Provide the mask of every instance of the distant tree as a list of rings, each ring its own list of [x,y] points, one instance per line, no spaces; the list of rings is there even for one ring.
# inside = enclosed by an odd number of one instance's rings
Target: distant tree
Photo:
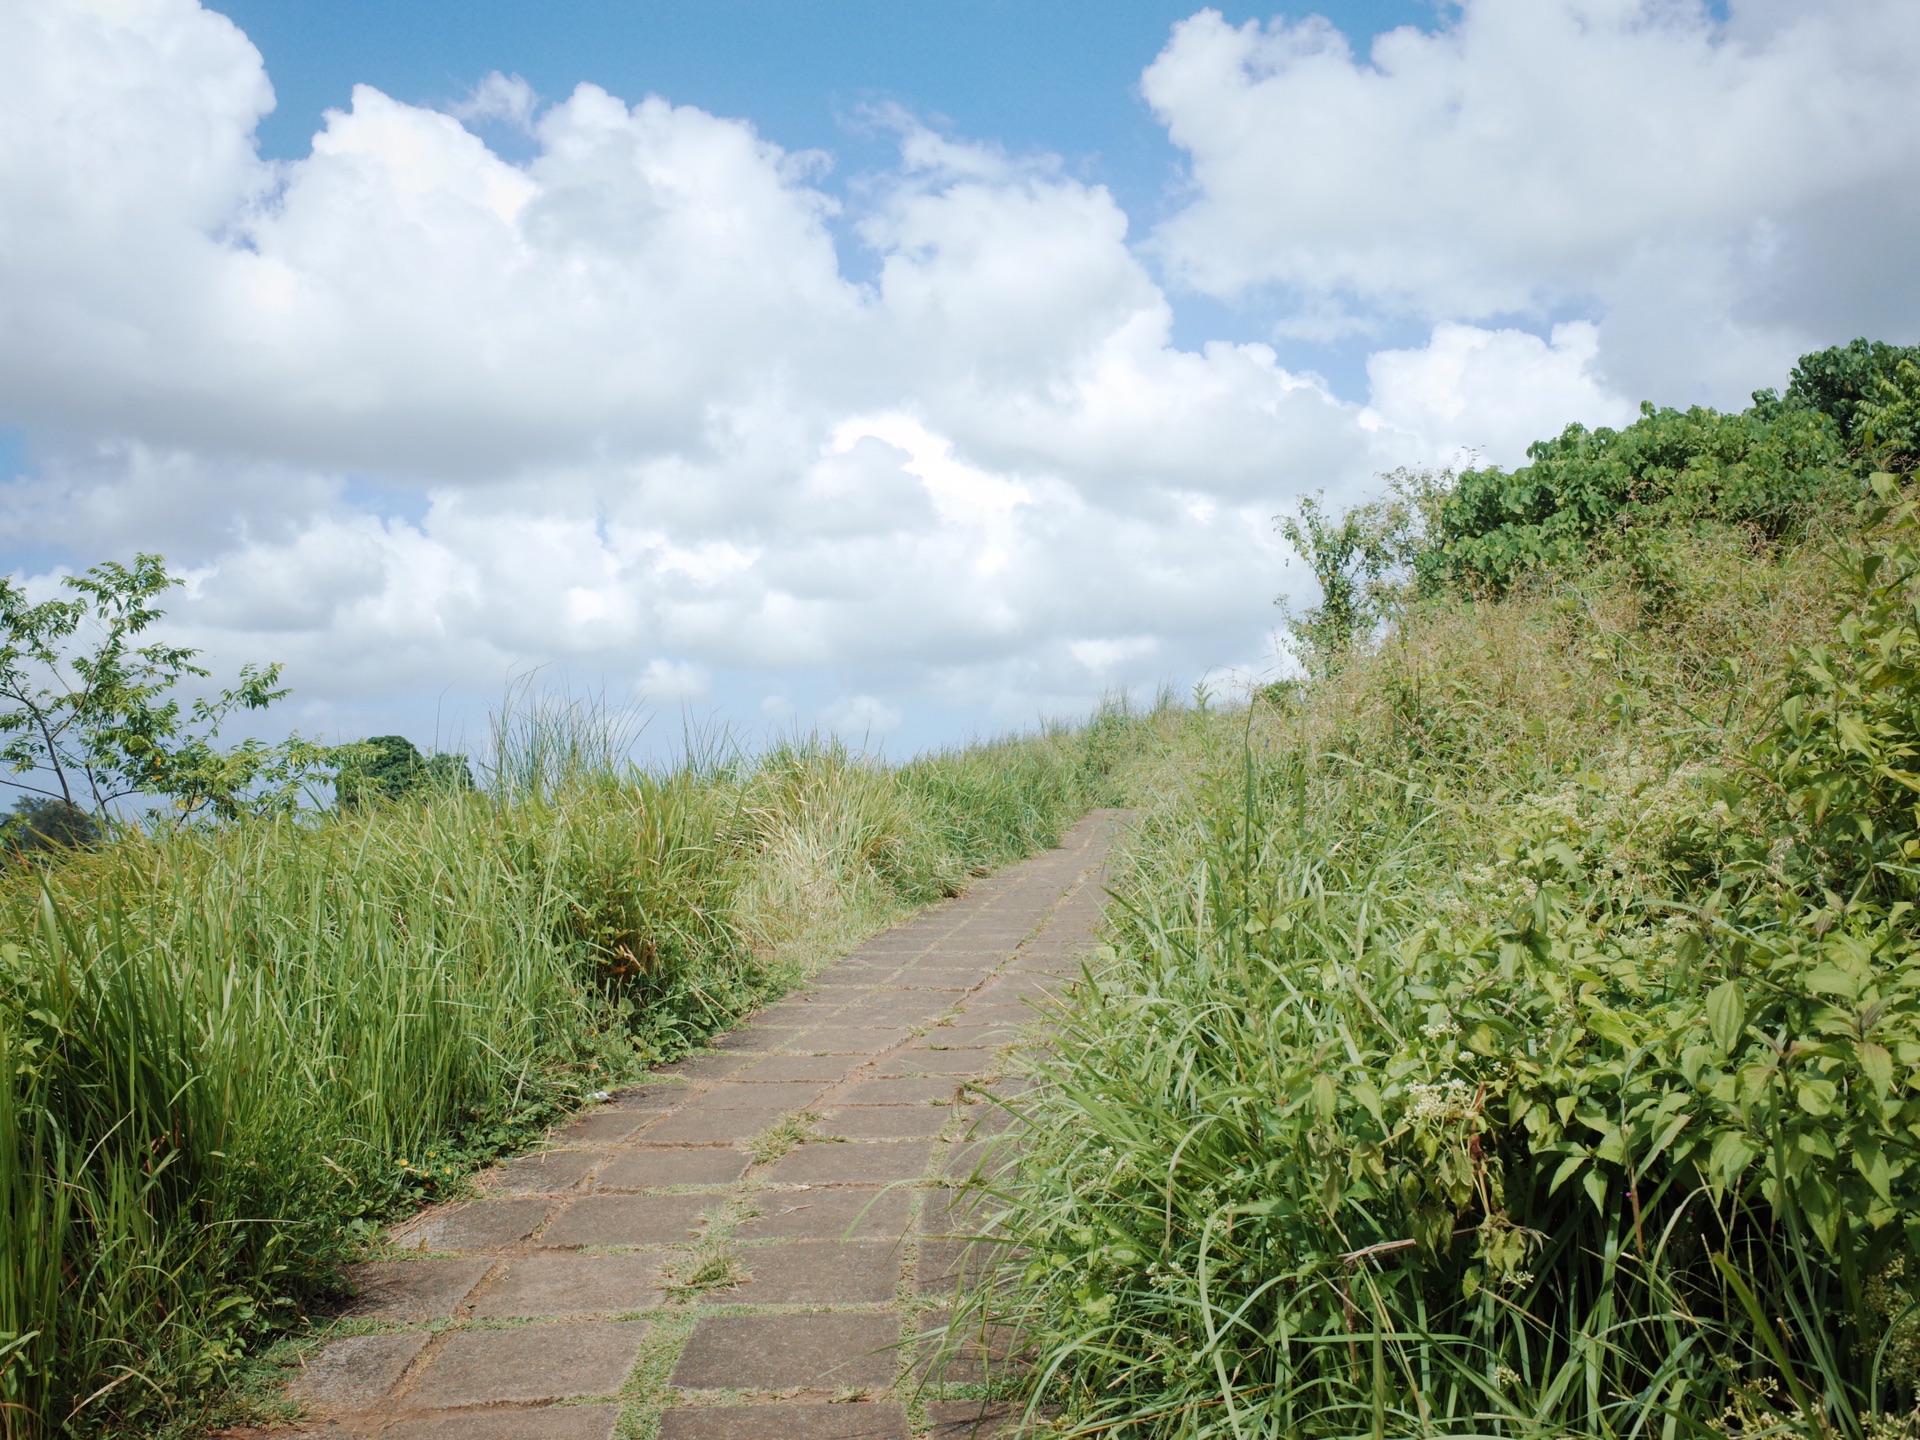
[[[261,710],[289,693],[279,682],[280,666],[243,666],[236,686],[185,706],[170,693],[182,679],[209,677],[192,648],[135,641],[165,614],[154,602],[179,581],[168,574],[160,556],[142,553],[131,567],[107,561],[62,581],[63,596],[31,604],[21,584],[0,576],[0,758],[11,770],[0,782],[35,797],[103,818],[114,801],[138,793],[170,798],[183,813],[207,811],[229,818],[247,810],[292,808],[308,780],[326,773],[332,752],[296,737],[276,746],[252,739],[224,749],[215,744],[220,726],[235,710]]]
[[[0,820],[0,853],[17,856],[33,852],[55,852],[82,848],[98,843],[101,837],[100,828],[91,815],[61,800],[28,795],[21,797],[7,816]]]
[[[346,811],[381,802],[399,801],[436,790],[472,790],[475,784],[465,755],[449,753],[424,754],[406,737],[384,734],[342,748],[343,760],[335,784],[337,804]]]

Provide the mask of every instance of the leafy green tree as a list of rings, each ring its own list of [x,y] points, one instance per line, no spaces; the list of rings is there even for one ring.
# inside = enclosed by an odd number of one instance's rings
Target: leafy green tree
[[[0,850],[16,856],[35,851],[57,851],[81,848],[99,842],[100,827],[87,812],[59,800],[30,795],[20,797],[9,815],[0,821]]]
[[[398,801],[431,791],[470,790],[475,786],[466,756],[452,753],[425,755],[407,738],[397,735],[378,736],[341,748],[343,760],[334,786],[340,808],[351,809],[383,801]]]
[[[1528,571],[1578,565],[1595,552],[1639,553],[1645,536],[1703,521],[1741,525],[1766,540],[1780,541],[1833,501],[1859,498],[1869,469],[1908,472],[1920,458],[1920,349],[1859,340],[1800,358],[1784,396],[1768,390],[1755,393],[1751,408],[1734,415],[1697,407],[1684,411],[1642,405],[1641,419],[1620,430],[1571,425],[1559,436],[1528,447],[1529,464],[1508,472],[1493,466],[1466,471],[1436,512],[1429,545],[1414,561],[1423,589],[1499,593]]]
[[[1388,498],[1348,509],[1336,519],[1324,508],[1318,495],[1300,497],[1293,513],[1276,517],[1276,526],[1311,570],[1321,589],[1321,602],[1289,622],[1309,671],[1321,672],[1334,668],[1355,644],[1374,634],[1390,615],[1409,568],[1421,554],[1430,517],[1450,488],[1452,476],[1401,470],[1386,476],[1392,487]]]
[[[1889,388],[1899,388],[1902,365],[1911,368],[1920,357],[1920,347],[1903,347],[1861,339],[1802,357],[1793,369],[1786,396],[1777,403],[1785,408],[1804,408],[1829,415],[1835,420],[1844,443],[1853,449],[1873,441],[1861,433],[1871,410],[1886,400]],[[1755,395],[1756,406],[1764,410],[1774,400],[1770,391]]]
[[[287,694],[277,665],[243,666],[236,686],[186,705],[170,694],[183,679],[209,677],[192,648],[138,640],[164,613],[154,602],[179,581],[168,574],[160,556],[142,553],[130,567],[109,560],[62,581],[64,595],[34,604],[16,581],[0,576],[0,758],[12,772],[0,780],[28,795],[103,817],[113,802],[136,793],[170,798],[183,813],[211,812],[227,819],[247,810],[292,808],[307,781],[326,773],[332,752],[296,737],[274,747],[253,739],[224,749],[215,743],[221,724],[237,710],[261,710]]]

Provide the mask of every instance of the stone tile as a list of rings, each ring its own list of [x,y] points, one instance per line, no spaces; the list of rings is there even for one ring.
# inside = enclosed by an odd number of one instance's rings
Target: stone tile
[[[909,1027],[925,1022],[952,1008],[955,998],[946,992],[930,991],[903,991],[883,1002],[862,1002],[848,1007],[835,1015],[831,1023],[833,1028],[849,1027],[860,1028]]]
[[[750,1022],[756,1027],[765,1026],[788,1028],[819,1023],[821,1018],[848,1002],[844,993],[829,995],[809,992],[793,995],[757,1013]]]
[[[634,1108],[608,1108],[581,1115],[553,1132],[555,1141],[565,1144],[614,1144],[631,1138],[638,1130],[658,1117],[662,1110]]]
[[[838,1081],[863,1062],[859,1057],[834,1055],[782,1055],[770,1056],[730,1078],[738,1084],[783,1083],[795,1081],[816,1081],[827,1083]]]
[[[712,1042],[720,1051],[729,1055],[767,1053],[774,1051],[794,1027],[777,1027],[755,1024],[752,1028],[737,1030],[722,1036]]]
[[[892,1402],[840,1404],[793,1404],[680,1407],[666,1411],[660,1419],[659,1440],[908,1440],[910,1432],[905,1406]]]
[[[998,978],[974,997],[978,1004],[986,1006],[1007,1005],[1029,1001],[1043,1002],[1063,991],[1070,982],[1059,978],[1028,973],[1016,973]]]
[[[974,1400],[934,1402],[926,1408],[931,1427],[925,1440],[994,1440],[1003,1434],[1011,1434],[1019,1414],[1018,1407],[1004,1402]]]
[[[683,1244],[698,1232],[700,1215],[724,1203],[724,1197],[710,1194],[628,1195],[593,1194],[577,1200],[554,1220],[540,1240],[546,1246],[611,1246]]]
[[[901,973],[896,983],[909,986],[948,989],[970,990],[984,981],[995,971],[990,963],[970,963],[961,965],[916,965]]]
[[[643,1145],[618,1152],[596,1177],[596,1190],[634,1190],[686,1185],[727,1185],[742,1178],[751,1159],[745,1151],[715,1147],[695,1148]]]
[[[906,1188],[831,1188],[763,1192],[755,1199],[763,1214],[738,1226],[733,1233],[737,1239],[816,1239],[823,1240],[897,1238],[905,1232],[913,1192]]]
[[[929,1236],[964,1236],[989,1233],[997,1227],[997,1217],[1005,1204],[989,1191],[967,1188],[939,1188],[925,1191],[916,1227],[921,1234]]]
[[[998,1058],[997,1050],[982,1047],[971,1049],[913,1049],[900,1051],[883,1058],[876,1067],[875,1074],[879,1077],[918,1074],[948,1074],[964,1076],[984,1073],[991,1068]]]
[[[558,1254],[540,1254],[514,1260],[474,1303],[473,1314],[483,1318],[524,1318],[622,1313],[654,1308],[661,1298],[653,1283],[661,1257],[649,1254]]]
[[[931,1150],[929,1142],[919,1141],[863,1143],[805,1143],[766,1168],[762,1178],[775,1183],[869,1185],[916,1179],[925,1171]]]
[[[937,1077],[896,1077],[859,1081],[833,1095],[831,1103],[836,1106],[847,1105],[887,1105],[920,1104],[952,1100],[958,1092],[959,1082],[953,1078]]]
[[[967,1087],[969,1094],[982,1094],[1002,1099],[1013,1099],[1035,1088],[1035,1081],[1027,1076],[1015,1074],[1003,1076],[993,1081],[982,1084],[969,1083]]]
[[[915,1264],[914,1289],[920,1295],[950,1294],[964,1283],[967,1288],[990,1281],[1010,1252],[1006,1242],[980,1238],[927,1236],[919,1240]]]
[[[752,1059],[750,1055],[711,1053],[702,1052],[662,1067],[659,1073],[675,1078],[701,1081],[721,1078],[750,1063]]]
[[[940,1146],[945,1153],[937,1158],[940,1173],[949,1177],[948,1183],[970,1180],[990,1181],[1005,1175],[1013,1168],[1016,1158],[1014,1149],[993,1139],[979,1139]]]
[[[620,1411],[616,1405],[573,1405],[556,1407],[443,1411],[407,1417],[380,1432],[380,1440],[610,1440]]]
[[[605,1109],[657,1111],[673,1108],[694,1093],[690,1085],[673,1081],[658,1081],[616,1090],[605,1105]]]
[[[827,1082],[802,1080],[798,1081],[745,1083],[730,1080],[711,1087],[679,1111],[680,1118],[721,1110],[746,1109],[777,1109],[784,1112],[802,1108],[825,1091]],[[749,1076],[754,1072],[750,1070],[742,1073]]]
[[[1006,1106],[989,1103],[953,1107],[962,1134],[969,1138],[997,1135],[1009,1130],[1023,1127],[1027,1122],[1021,1114]]]
[[[716,1316],[700,1320],[670,1375],[672,1385],[690,1389],[731,1388],[754,1390],[884,1388],[892,1383],[898,1364],[893,1346],[899,1338],[899,1318],[889,1313],[857,1312],[802,1315]]]
[[[522,1326],[508,1329],[456,1331],[445,1336],[407,1400],[410,1408],[453,1408],[507,1402],[527,1403],[616,1394],[624,1381],[648,1327],[645,1320]]]
[[[906,1025],[870,1028],[843,1027],[836,1025],[799,1035],[782,1046],[784,1053],[803,1054],[874,1055],[891,1048],[907,1038],[910,1032]]]
[[[741,1247],[735,1252],[751,1278],[724,1293],[727,1304],[841,1304],[885,1302],[893,1299],[899,1278],[899,1247],[892,1241],[793,1241]]]
[[[430,1338],[427,1334],[411,1333],[344,1337],[330,1341],[308,1360],[305,1368],[289,1387],[289,1396],[317,1414],[339,1414],[365,1410],[379,1401],[395,1384]]]
[[[817,990],[824,996],[837,996],[843,1004],[852,998],[852,992],[865,989],[877,978],[884,978],[892,973],[891,969],[864,969],[820,972],[813,982]]]
[[[931,1138],[945,1128],[951,1113],[948,1108],[929,1105],[883,1105],[842,1107],[823,1111],[818,1130],[822,1137],[849,1140],[899,1139]]]
[[[785,1108],[761,1106],[754,1108],[718,1108],[695,1111],[684,1110],[670,1115],[645,1133],[648,1143],[726,1144],[747,1140],[788,1114]]]
[[[448,1318],[495,1262],[486,1258],[446,1258],[405,1261],[368,1262],[346,1266],[346,1276],[357,1292],[348,1312],[356,1318],[400,1321]]]
[[[1033,1025],[1041,1017],[1032,1009],[1024,1005],[980,1004],[969,997],[957,1011],[932,1028],[935,1033],[953,1027],[997,1027],[1011,1031]]]
[[[496,1251],[516,1244],[536,1230],[553,1208],[553,1201],[541,1199],[500,1199],[469,1202],[431,1210],[396,1233],[394,1239],[402,1247],[452,1251]]]
[[[917,1380],[946,1385],[978,1385],[990,1382],[1027,1363],[1010,1327],[997,1325],[983,1328],[977,1320],[964,1322],[961,1330],[916,1344],[910,1374]],[[922,1331],[941,1331],[948,1324],[948,1312],[940,1311],[921,1317]]]
[[[585,1179],[595,1164],[605,1157],[603,1152],[586,1150],[535,1153],[518,1157],[500,1164],[484,1174],[482,1180],[491,1188],[500,1192],[525,1194],[562,1192],[573,1188]]]
[[[999,1049],[1018,1039],[1025,1026],[984,1024],[978,1025],[963,1024],[937,1027],[928,1032],[915,1043],[914,1050],[959,1049]]]

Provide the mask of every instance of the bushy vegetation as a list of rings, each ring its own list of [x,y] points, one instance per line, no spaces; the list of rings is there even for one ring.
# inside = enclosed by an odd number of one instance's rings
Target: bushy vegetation
[[[1784,400],[1764,394],[1741,416],[1655,411],[1621,433],[1568,431],[1519,472],[1401,479],[1397,497],[1356,517],[1295,516],[1312,562],[1350,580],[1348,611],[1303,616],[1309,681],[1272,687],[1249,711],[1218,721],[1191,775],[1152,806],[1120,888],[1112,951],[1064,1010],[1059,1039],[1038,1056],[1023,1158],[999,1182],[1010,1283],[975,1294],[976,1314],[1024,1326],[1039,1363],[1019,1384],[1083,1431],[1148,1436],[1911,1437],[1920,1425],[1920,528],[1910,483],[1914,354],[1860,344],[1803,361]]]
[[[889,768],[820,740],[795,741],[753,758],[713,752],[654,773],[624,763],[624,737],[596,707],[544,704],[525,696],[499,723],[489,783],[477,789],[399,744],[363,746],[348,805],[119,828],[101,843],[48,850],[0,879],[0,1435],[191,1430],[245,1353],[333,1286],[334,1266],[406,1205],[454,1189],[475,1164],[529,1138],[567,1107],[724,1027],[827,953],[980,872],[1054,841],[1105,772],[1084,738],[1066,731],[971,747]]]

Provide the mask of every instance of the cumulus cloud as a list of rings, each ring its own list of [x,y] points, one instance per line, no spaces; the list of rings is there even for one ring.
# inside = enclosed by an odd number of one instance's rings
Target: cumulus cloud
[[[1491,330],[1448,321],[1436,326],[1425,347],[1376,351],[1367,361],[1372,403],[1359,415],[1359,423],[1376,436],[1383,456],[1439,468],[1484,463],[1511,466],[1524,464],[1529,443],[1557,434],[1568,423],[1625,425],[1633,420],[1636,408],[1608,390],[1595,374],[1599,331],[1591,322],[1577,321],[1555,325],[1548,340],[1518,329]]]
[[[1233,28],[1208,11],[1182,24],[1145,76],[1146,93],[1194,164],[1192,202],[1144,246],[1112,193],[1058,163],[939,133],[896,111],[899,164],[830,195],[823,156],[786,151],[741,119],[583,85],[551,103],[498,74],[444,113],[359,87],[296,161],[261,160],[252,133],[274,98],[260,56],[234,24],[190,0],[52,0],[0,9],[0,423],[28,427],[36,463],[0,494],[0,533],[21,557],[162,549],[192,576],[171,623],[220,659],[281,658],[314,726],[391,730],[411,706],[493,697],[506,677],[541,665],[663,708],[734,704],[769,720],[902,744],[1082,708],[1104,690],[1263,664],[1274,591],[1297,586],[1270,518],[1299,492],[1359,495],[1378,469],[1478,453],[1507,462],[1572,418],[1599,424],[1631,415],[1621,356],[1661,353],[1689,385],[1777,381],[1772,345],[1831,324],[1860,298],[1839,281],[1797,310],[1776,279],[1821,268],[1881,221],[1914,132],[1892,84],[1915,28],[1886,0],[1812,12],[1738,5],[1725,25],[1690,7],[1607,0],[1472,0],[1434,33],[1395,32],[1364,61],[1323,21]],[[1426,340],[1371,356],[1368,396],[1344,396],[1264,342],[1175,343],[1179,285],[1228,294],[1279,284],[1326,329],[1414,316]],[[1656,346],[1662,306],[1680,305],[1689,344]],[[521,133],[512,161],[481,138],[503,123]],[[1866,47],[1865,14],[1892,38]]]
[[[1911,329],[1920,318],[1907,253],[1920,155],[1920,11],[1904,0],[1822,5],[1733,0],[1723,23],[1699,0],[1470,0],[1432,32],[1406,27],[1376,38],[1365,56],[1322,18],[1231,26],[1214,10],[1187,19],[1143,77],[1143,92],[1191,160],[1194,197],[1155,237],[1171,268],[1187,283],[1219,295],[1272,284],[1297,297],[1296,323],[1308,333],[1367,326],[1383,314],[1463,321],[1591,308],[1607,313],[1608,368],[1622,384],[1734,391],[1759,362],[1777,370],[1808,337],[1835,324]]]

